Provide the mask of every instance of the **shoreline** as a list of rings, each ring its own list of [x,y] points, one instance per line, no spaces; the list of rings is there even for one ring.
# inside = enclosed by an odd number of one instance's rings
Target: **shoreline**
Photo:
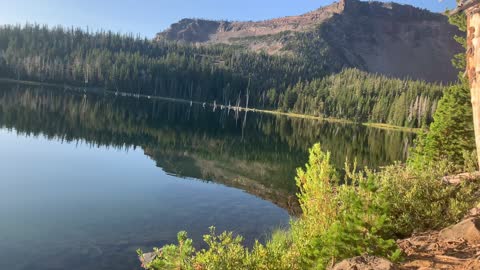
[[[264,109],[250,108],[231,106],[220,104],[215,104],[204,102],[194,101],[178,98],[173,98],[140,94],[136,94],[125,92],[116,91],[95,87],[82,87],[63,84],[41,82],[20,80],[5,78],[0,78],[0,82],[13,83],[18,83],[26,85],[41,86],[62,87],[67,89],[88,91],[101,92],[116,95],[120,95],[124,97],[129,97],[153,99],[184,103],[189,103],[199,105],[207,105],[211,107],[217,107],[231,109],[236,111],[253,112],[285,116],[293,118],[307,119],[330,122],[331,123],[354,124],[361,125],[367,127],[395,131],[414,133],[418,133],[423,129],[419,128],[412,128],[393,125],[385,123],[365,122],[357,122],[353,120],[329,117],[325,117],[288,112],[284,112]]]

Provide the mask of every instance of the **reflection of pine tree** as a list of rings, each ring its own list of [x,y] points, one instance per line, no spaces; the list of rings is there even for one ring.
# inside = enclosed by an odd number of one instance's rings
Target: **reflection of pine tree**
[[[280,169],[268,173],[262,172],[264,182],[279,181],[273,185],[289,185],[281,181],[291,180],[296,167],[302,164],[306,153],[313,144],[320,141],[326,149],[333,151],[332,160],[338,168],[343,167],[346,155],[351,162],[355,157],[360,166],[367,165],[373,168],[406,158],[403,146],[405,140],[411,142],[413,135],[400,132],[392,132],[356,125],[332,123],[280,116],[250,114],[246,123],[244,141],[239,145],[241,138],[241,129],[235,124],[234,113],[226,116],[221,112],[217,114],[206,112],[201,105],[185,108],[184,104],[159,102],[154,99],[137,99],[117,97],[108,100],[88,94],[86,100],[83,96],[56,90],[49,91],[38,88],[22,87],[11,89],[7,86],[0,89],[0,125],[11,127],[22,133],[60,138],[69,142],[81,140],[96,145],[116,147],[137,146],[144,148],[194,153],[210,159],[223,158],[255,162]],[[186,118],[187,108],[193,111]],[[251,173],[262,173],[253,169]]]

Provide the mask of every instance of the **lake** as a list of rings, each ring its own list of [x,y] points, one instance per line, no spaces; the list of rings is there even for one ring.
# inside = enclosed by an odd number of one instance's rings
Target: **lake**
[[[139,248],[149,251],[153,247],[175,242],[177,231],[186,230],[201,248],[201,238],[213,224],[219,232],[228,230],[244,236],[246,245],[251,245],[256,238],[262,241],[274,229],[288,227],[289,217],[299,212],[295,194],[295,169],[305,164],[309,147],[320,141],[323,149],[331,151],[334,164],[341,170],[346,158],[350,161],[356,160],[361,167],[377,168],[405,158],[415,135],[402,132],[370,128],[360,125],[337,123],[264,114],[238,112],[194,104],[171,102],[157,99],[125,97],[104,93],[50,87],[30,86],[1,83],[0,91],[0,269],[34,269],[38,270],[69,269],[140,269],[135,250]]]

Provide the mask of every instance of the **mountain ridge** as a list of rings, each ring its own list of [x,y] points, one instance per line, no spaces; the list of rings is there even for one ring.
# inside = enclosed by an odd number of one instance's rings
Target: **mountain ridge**
[[[451,82],[457,79],[457,71],[449,64],[452,57],[464,49],[452,37],[462,34],[455,27],[450,25],[445,15],[407,5],[371,1],[367,2],[356,0],[341,0],[304,14],[254,22],[228,21],[218,21],[202,19],[183,19],[156,35],[155,40],[166,40],[207,45],[212,44],[238,45],[252,51],[263,52],[273,55],[288,55],[302,57],[307,61],[317,61],[332,67],[330,71],[336,72],[347,67],[355,67],[362,70],[402,78],[409,78],[430,81]]]

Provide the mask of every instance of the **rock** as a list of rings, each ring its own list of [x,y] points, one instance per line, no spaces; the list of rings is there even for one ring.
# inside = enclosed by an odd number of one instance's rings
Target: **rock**
[[[140,256],[139,257],[140,262],[142,263],[141,266],[141,267],[146,269],[146,266],[149,264],[157,257],[157,253],[153,252],[149,252],[151,253],[144,253]]]
[[[264,52],[275,55],[296,55],[306,53],[311,60],[322,59],[329,68],[335,70],[334,66],[346,66],[394,77],[424,80],[432,82],[456,82],[458,72],[451,64],[451,59],[455,54],[466,51],[451,36],[462,34],[456,27],[448,23],[448,18],[442,14],[432,12],[411,6],[377,1],[341,0],[305,14],[259,21],[215,21],[199,19],[183,19],[156,36],[156,41],[169,40],[194,44],[224,44],[237,45],[256,52]],[[305,43],[293,33],[303,33],[308,36],[312,35],[326,42],[311,42]],[[307,52],[297,46],[298,41],[307,46]],[[320,54],[324,50],[330,52],[326,55]]]
[[[477,260],[474,260],[466,262],[463,266],[463,270],[476,270],[480,269],[480,262]]]
[[[455,241],[460,239],[464,239],[469,243],[475,245],[480,245],[480,217],[473,217],[475,218],[470,218],[463,221],[457,224],[444,229],[439,233],[439,239],[445,241]]]
[[[348,259],[344,260],[336,265],[330,270],[395,270],[397,269],[393,263],[385,259],[377,257],[371,256],[361,256]]]
[[[478,206],[470,210],[469,211],[464,218],[465,219],[476,217],[480,217],[480,207]]]

